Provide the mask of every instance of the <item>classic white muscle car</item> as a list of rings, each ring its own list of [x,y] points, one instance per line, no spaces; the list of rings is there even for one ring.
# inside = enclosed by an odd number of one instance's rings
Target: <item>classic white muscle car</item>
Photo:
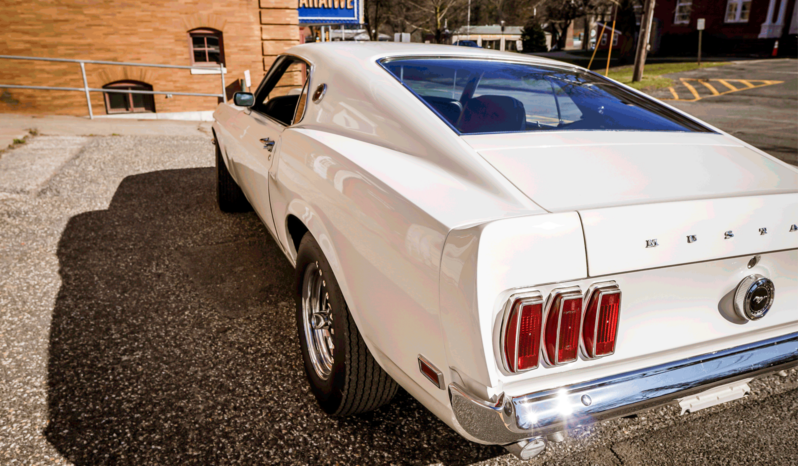
[[[581,68],[541,58],[470,48],[416,44],[329,43],[296,46],[278,58],[254,94],[237,93],[234,105],[222,104],[214,114],[219,207],[226,212],[254,209],[296,270],[296,309],[299,337],[309,384],[323,410],[337,417],[368,411],[389,402],[400,385],[461,436],[474,442],[503,445],[521,458],[530,458],[569,428],[678,401],[688,411],[743,395],[747,379],[798,364],[798,170],[722,131],[636,91]],[[709,401],[696,395],[721,386],[728,390]]]

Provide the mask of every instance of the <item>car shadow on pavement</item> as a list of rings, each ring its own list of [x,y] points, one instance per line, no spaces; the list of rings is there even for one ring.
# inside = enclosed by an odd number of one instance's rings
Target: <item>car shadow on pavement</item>
[[[107,209],[84,213],[70,218],[57,247],[62,282],[52,317],[48,369],[49,423],[44,435],[64,457],[77,464],[253,464],[276,463],[315,464],[467,464],[505,454],[501,447],[488,447],[465,441],[402,390],[390,405],[370,414],[335,420],[321,413],[307,387],[296,335],[292,295],[293,270],[254,213],[225,215],[216,208],[213,168],[156,171],[124,178]]]

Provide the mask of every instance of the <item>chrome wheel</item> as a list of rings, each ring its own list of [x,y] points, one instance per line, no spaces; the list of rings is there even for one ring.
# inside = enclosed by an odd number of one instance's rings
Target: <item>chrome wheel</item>
[[[308,347],[308,352],[313,368],[320,379],[327,380],[332,372],[334,345],[332,335],[334,334],[332,309],[330,304],[326,281],[317,261],[307,266],[304,273],[302,289],[302,322]]]

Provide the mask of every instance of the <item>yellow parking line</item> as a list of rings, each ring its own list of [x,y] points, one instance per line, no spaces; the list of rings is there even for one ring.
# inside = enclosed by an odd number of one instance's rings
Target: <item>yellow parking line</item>
[[[669,99],[662,98],[665,100],[678,100],[688,102],[695,102],[707,97],[719,96],[735,92],[763,87],[776,84],[782,84],[784,81],[758,80],[728,79],[712,79],[680,78],[680,82],[692,95],[694,99],[682,99],[680,98],[675,86],[668,88],[673,98]],[[693,85],[687,81],[698,81],[713,95],[702,97]],[[721,92],[709,82],[716,81],[729,89]],[[728,82],[741,83],[746,87],[736,87]]]
[[[699,81],[700,83],[710,90],[711,93],[716,96],[721,94],[708,82],[704,81]]]
[[[716,81],[720,82],[720,83],[729,88],[731,92],[737,91],[738,89],[727,82],[726,80],[722,79],[717,79]]]
[[[683,78],[681,80],[682,82],[688,90],[692,93],[695,98],[693,101],[697,101],[701,99],[700,95],[698,93],[695,88],[691,85]]]

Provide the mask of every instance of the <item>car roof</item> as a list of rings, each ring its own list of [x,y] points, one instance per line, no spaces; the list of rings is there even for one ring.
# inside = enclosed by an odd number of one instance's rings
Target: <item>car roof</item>
[[[349,60],[352,65],[366,61],[376,62],[381,59],[397,57],[456,57],[497,60],[504,60],[534,64],[564,66],[574,69],[573,65],[550,59],[522,53],[504,52],[487,49],[446,45],[419,43],[372,42],[364,42],[336,41],[338,42],[311,43],[295,46],[287,50],[286,53],[296,55],[318,64],[334,60],[338,65]]]

